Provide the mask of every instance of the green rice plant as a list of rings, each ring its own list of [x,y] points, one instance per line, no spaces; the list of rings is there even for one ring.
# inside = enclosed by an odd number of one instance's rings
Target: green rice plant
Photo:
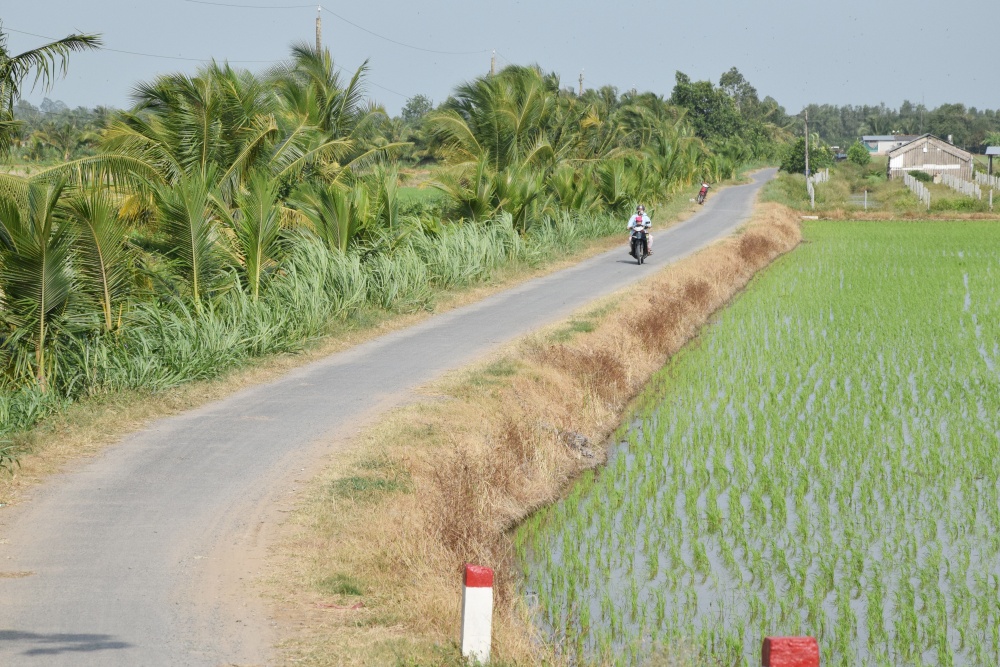
[[[812,634],[819,639],[825,664],[991,664],[1000,653],[1000,579],[991,571],[1000,554],[1000,461],[994,454],[1000,427],[1000,392],[996,391],[1000,354],[1000,303],[995,297],[1000,279],[1000,231],[994,223],[906,223],[818,223],[807,226],[808,243],[771,269],[703,334],[695,351],[678,355],[639,402],[630,433],[619,431],[610,463],[574,504],[563,520],[605,512],[609,519],[592,521],[586,534],[595,550],[578,567],[602,568],[623,592],[602,600],[602,619],[592,618],[592,634],[613,617],[610,650],[626,655],[638,634],[693,639],[707,655],[734,652],[751,665],[763,634]],[[658,544],[660,559],[652,578],[651,549]],[[537,563],[527,577],[546,576]],[[579,580],[571,570],[567,585]]]

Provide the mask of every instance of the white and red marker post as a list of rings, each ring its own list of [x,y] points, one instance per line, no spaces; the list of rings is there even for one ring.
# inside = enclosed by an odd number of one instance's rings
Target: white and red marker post
[[[461,638],[461,648],[463,657],[482,663],[488,663],[490,658],[493,604],[493,586],[494,574],[491,568],[466,563],[464,575]]]
[[[761,663],[762,667],[820,667],[820,654],[817,640],[812,637],[768,637],[763,640]]]

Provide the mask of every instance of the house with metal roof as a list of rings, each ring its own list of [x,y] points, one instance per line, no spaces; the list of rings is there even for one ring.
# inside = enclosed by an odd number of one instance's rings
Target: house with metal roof
[[[872,155],[885,155],[891,150],[917,139],[920,135],[864,135],[861,140],[862,142]]]
[[[911,171],[922,171],[933,176],[948,173],[968,181],[973,179],[973,155],[931,134],[925,134],[907,143],[892,149],[887,153],[888,157],[887,174],[890,179],[899,178]]]

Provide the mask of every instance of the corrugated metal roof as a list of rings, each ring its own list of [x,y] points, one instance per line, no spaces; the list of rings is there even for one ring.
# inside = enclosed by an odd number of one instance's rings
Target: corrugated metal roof
[[[986,155],[1000,155],[1000,146],[991,146],[986,148]]]
[[[916,138],[915,140],[887,151],[887,155],[891,158],[904,152],[915,149],[926,144],[932,143],[938,149],[950,154],[959,159],[967,161],[972,160],[972,154],[944,141],[934,135],[928,133]]]
[[[922,135],[867,135],[862,137],[862,141],[897,141],[908,142],[920,137]]]

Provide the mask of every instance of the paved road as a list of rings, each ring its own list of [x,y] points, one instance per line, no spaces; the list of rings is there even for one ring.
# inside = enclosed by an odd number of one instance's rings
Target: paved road
[[[241,599],[236,575],[249,565],[231,555],[259,553],[258,527],[274,516],[266,510],[285,497],[297,471],[330,449],[317,443],[354,433],[362,416],[404,402],[410,389],[466,364],[502,343],[564,317],[594,299],[619,289],[638,277],[728,234],[748,218],[757,189],[774,171],[759,172],[753,184],[720,190],[692,219],[656,235],[656,253],[645,267],[637,267],[622,247],[463,308],[457,309],[303,367],[272,383],[247,389],[196,410],[156,422],[72,471],[52,478],[23,506],[0,510],[0,666],[213,666],[225,664],[267,664],[269,639],[266,611],[261,603]]]

